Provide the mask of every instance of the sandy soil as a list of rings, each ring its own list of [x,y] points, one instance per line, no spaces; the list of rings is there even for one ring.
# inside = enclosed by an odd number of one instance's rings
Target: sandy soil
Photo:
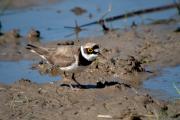
[[[146,25],[131,29],[132,28],[117,32],[111,32],[103,36],[99,37],[84,39],[79,41],[74,41],[75,46],[90,41],[96,42],[101,45],[102,53],[105,58],[100,57],[87,69],[83,72],[76,74],[76,79],[87,87],[74,92],[69,87],[60,85],[63,81],[57,81],[55,84],[51,83],[41,84],[33,83],[29,80],[22,79],[11,85],[0,85],[0,119],[5,120],[24,119],[63,120],[104,120],[105,118],[100,117],[109,117],[109,119],[138,120],[169,120],[173,119],[178,120],[180,116],[180,102],[179,100],[171,102],[158,100],[147,94],[147,91],[139,87],[142,81],[152,76],[157,75],[159,70],[164,67],[179,65],[180,63],[180,40],[179,42],[180,34],[174,31],[177,26],[177,22],[170,22],[167,24]],[[16,35],[11,31],[0,36],[0,60],[11,60],[34,59],[40,60],[39,58],[25,49],[25,45],[30,41],[26,41],[25,37],[20,37]],[[57,42],[43,43],[34,42],[34,44],[39,44],[43,46],[56,47],[58,43],[63,43],[59,41],[55,41]],[[40,65],[34,65],[35,67]]]

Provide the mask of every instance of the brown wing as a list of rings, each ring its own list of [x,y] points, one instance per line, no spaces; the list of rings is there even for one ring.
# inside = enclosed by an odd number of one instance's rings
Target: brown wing
[[[70,46],[65,46],[61,47],[58,47],[55,51],[51,52],[48,58],[47,58],[49,62],[55,65],[57,65],[61,67],[65,67],[71,65],[75,60],[75,59],[74,55],[77,54],[78,50],[77,48],[74,48]]]

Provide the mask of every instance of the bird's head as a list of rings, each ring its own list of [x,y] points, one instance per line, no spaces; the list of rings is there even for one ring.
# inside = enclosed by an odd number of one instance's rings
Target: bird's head
[[[100,49],[98,44],[94,43],[87,43],[84,45],[80,47],[82,48],[80,48],[82,56],[89,61],[93,61],[97,58],[100,53]]]

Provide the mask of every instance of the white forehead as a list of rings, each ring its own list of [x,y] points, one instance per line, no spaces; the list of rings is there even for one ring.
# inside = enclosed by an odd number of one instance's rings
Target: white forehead
[[[86,43],[84,46],[84,48],[91,48],[96,45],[98,44],[95,43]]]

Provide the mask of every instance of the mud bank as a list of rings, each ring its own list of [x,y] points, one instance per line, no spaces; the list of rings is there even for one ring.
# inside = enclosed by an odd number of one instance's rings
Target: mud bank
[[[62,80],[51,83],[39,84],[31,82],[31,80],[25,79],[20,80],[13,84],[9,85],[0,84],[0,96],[1,100],[0,107],[0,119],[42,119],[67,120],[71,119],[88,120],[105,119],[99,117],[108,117],[112,119],[135,120],[150,120],[161,119],[166,120],[175,119],[179,119],[180,109],[179,100],[172,102],[157,100],[149,95],[146,90],[139,88],[139,86],[143,81],[150,77],[157,75],[163,67],[180,65],[180,43],[179,39],[180,35],[178,32],[174,32],[177,27],[177,22],[171,22],[167,24],[161,24],[140,26],[132,29],[130,28],[122,31],[112,32],[100,37],[93,37],[85,39],[81,39],[80,41],[73,41],[74,45],[79,45],[90,41],[99,43],[102,50],[102,55],[106,58],[99,57],[89,68],[75,76],[79,82],[86,86],[85,88],[77,91],[72,91],[68,86],[61,86]],[[61,44],[68,43],[65,41],[60,41],[45,43],[27,41],[24,37],[8,36],[6,33],[0,36],[1,41],[0,46],[0,60],[37,60],[37,65],[33,65],[39,69],[38,64],[39,58],[25,49],[25,45],[30,42],[34,44],[39,44],[43,46],[56,47]],[[101,82],[101,87],[97,87],[97,83]],[[105,85],[112,82],[116,84]]]

